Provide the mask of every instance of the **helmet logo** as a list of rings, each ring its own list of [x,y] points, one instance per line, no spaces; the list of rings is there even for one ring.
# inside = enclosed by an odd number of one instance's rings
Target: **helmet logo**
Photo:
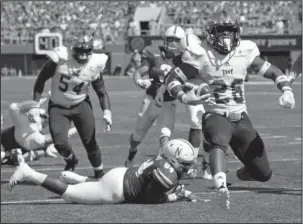
[[[182,149],[181,147],[177,147],[176,151],[175,152],[175,156],[180,156]]]

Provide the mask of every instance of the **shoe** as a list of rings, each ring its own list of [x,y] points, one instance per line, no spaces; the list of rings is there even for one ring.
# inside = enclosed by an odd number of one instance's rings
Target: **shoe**
[[[74,157],[71,161],[64,160],[66,161],[66,165],[65,166],[64,171],[74,171],[76,167],[77,166],[79,161],[78,159]]]
[[[94,170],[94,178],[99,179],[101,179],[105,174],[104,170],[103,169],[101,170]]]
[[[209,167],[209,163],[207,162],[206,161],[204,157],[203,157],[201,165],[202,168],[201,169],[202,179],[212,180],[212,176],[208,170],[210,170]]]
[[[11,177],[9,181],[9,188],[11,191],[13,187],[22,182],[28,180],[29,175],[30,177],[30,172],[33,170],[28,166],[29,165],[23,162],[20,162],[15,171]]]
[[[62,171],[60,177],[60,179],[68,184],[73,184],[84,183],[86,181],[87,177],[82,176],[76,173],[69,171]]]
[[[230,209],[230,202],[229,197],[230,199],[230,194],[228,188],[225,186],[223,185],[217,189],[217,200],[219,204],[220,207],[226,210]]]

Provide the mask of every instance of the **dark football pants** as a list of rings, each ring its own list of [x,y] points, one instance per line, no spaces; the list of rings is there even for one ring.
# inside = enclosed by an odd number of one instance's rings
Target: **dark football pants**
[[[203,116],[203,122],[202,126],[205,139],[210,145],[211,149],[216,148],[221,148],[225,153],[229,145],[230,145],[235,154],[248,170],[250,174],[255,180],[262,181],[266,181],[270,179],[272,173],[267,156],[264,145],[263,141],[257,132],[253,127],[251,122],[247,114],[243,113],[242,119],[238,122],[234,122],[229,120],[225,117],[220,115],[215,114],[205,113]]]
[[[95,137],[95,121],[92,106],[89,97],[79,104],[70,108],[65,108],[50,101],[49,106],[49,122],[50,132],[54,142],[55,147],[62,156],[68,157],[72,151],[71,147],[68,141],[68,131],[71,125],[72,120],[78,132],[84,146],[89,156],[100,150],[99,149]],[[101,165],[101,160],[99,157],[100,164],[94,164],[95,162],[91,160],[93,167],[97,167]]]

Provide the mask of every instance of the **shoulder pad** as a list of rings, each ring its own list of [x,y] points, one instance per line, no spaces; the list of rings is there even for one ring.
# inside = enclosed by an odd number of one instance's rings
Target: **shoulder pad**
[[[92,61],[94,66],[96,70],[96,72],[100,73],[105,67],[108,59],[108,55],[107,55],[103,53],[99,54],[101,53],[93,53],[92,56],[91,61]]]
[[[240,44],[238,48],[238,53],[241,54],[241,53],[246,55],[248,54],[252,54],[252,53],[256,56],[260,55],[259,49],[255,42],[254,42],[250,40],[242,40],[241,39]]]
[[[68,59],[68,53],[69,55],[68,49],[64,46],[60,46],[54,49],[54,50],[49,52],[48,54],[47,52],[47,56],[56,63],[58,63],[61,59],[66,60]]]
[[[177,174],[174,168],[168,161],[164,159],[159,159],[161,160],[156,160],[154,165],[155,165],[156,168],[153,173],[154,177],[155,178],[164,186],[169,189],[177,184],[179,179]]]
[[[142,58],[151,58],[159,56],[161,56],[161,52],[159,48],[155,46],[149,46],[151,45],[147,46],[142,50]]]

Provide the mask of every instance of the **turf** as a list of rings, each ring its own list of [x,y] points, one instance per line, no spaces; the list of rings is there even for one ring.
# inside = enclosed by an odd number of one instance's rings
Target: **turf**
[[[301,108],[302,98],[301,85],[298,81],[293,87],[296,100],[296,108],[290,111],[280,108],[278,104],[279,90],[272,84],[251,81],[247,83],[246,92],[249,114],[254,125],[264,140],[273,171],[273,175],[270,181],[265,183],[247,182],[241,182],[235,178],[234,171],[242,165],[234,158],[232,153],[228,156],[229,180],[232,184],[230,188],[231,194],[231,209],[227,212],[221,210],[215,206],[215,194],[211,181],[203,180],[199,177],[193,180],[181,180],[187,187],[206,201],[197,203],[180,202],[171,204],[151,205],[135,205],[131,204],[91,206],[67,204],[53,194],[40,187],[25,183],[14,188],[12,192],[8,191],[7,182],[15,168],[6,165],[1,167],[1,222],[6,223],[10,222],[19,223],[29,222],[38,223],[49,222],[58,223],[85,222],[180,222],[186,223],[193,222],[212,222],[237,223],[276,222],[280,223],[293,222],[301,223],[302,202],[302,177],[301,150],[302,132],[301,121],[302,113]],[[128,152],[128,142],[130,133],[134,129],[136,118],[144,93],[128,79],[110,78],[105,80],[111,100],[114,124],[110,133],[104,133],[104,125],[102,119],[102,112],[93,90],[91,94],[96,120],[97,140],[102,149],[102,154],[105,167],[109,168],[123,165]],[[19,79],[1,79],[1,110],[4,116],[4,128],[10,124],[7,108],[10,103],[25,100],[32,97],[33,79]],[[158,152],[158,137],[157,126],[153,126],[139,148],[136,165],[150,157]],[[57,178],[64,166],[64,161],[60,158],[43,158],[29,164],[34,168]],[[92,175],[93,173],[84,148],[83,148],[78,135],[72,137],[73,148],[80,160],[77,172],[86,175]],[[186,139],[188,135],[188,117],[184,105],[178,104],[177,109],[177,123],[172,137],[181,137]],[[48,83],[46,90],[50,88]]]

